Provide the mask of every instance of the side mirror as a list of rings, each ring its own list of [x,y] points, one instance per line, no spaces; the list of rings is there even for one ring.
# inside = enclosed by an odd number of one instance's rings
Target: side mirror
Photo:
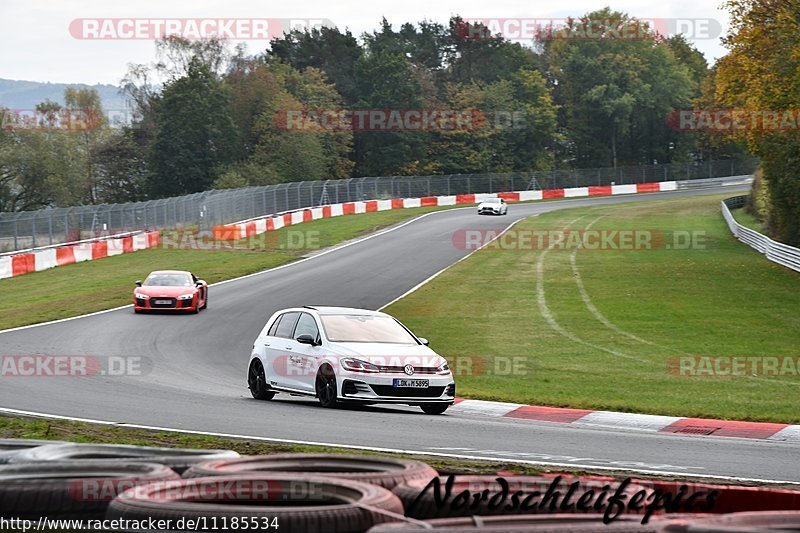
[[[310,335],[308,334],[304,334],[299,336],[295,339],[295,340],[300,343],[315,346],[317,345],[316,339]]]
[[[196,286],[201,286],[205,284],[206,283],[202,280],[197,280],[195,283]]]
[[[419,341],[424,345],[427,346],[429,345],[429,341],[426,338],[418,337]]]
[[[135,280],[135,284],[137,287],[141,287],[142,286],[142,282],[141,280],[137,280],[136,282]]]

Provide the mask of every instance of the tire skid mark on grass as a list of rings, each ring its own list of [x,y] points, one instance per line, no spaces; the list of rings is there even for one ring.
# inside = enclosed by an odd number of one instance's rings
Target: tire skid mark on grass
[[[577,249],[574,249],[571,253],[569,258],[575,281],[582,299],[586,307],[595,318],[597,320],[609,329],[621,335],[640,343],[664,349],[672,353],[679,352],[689,355],[687,353],[642,338],[634,334],[624,330],[612,322],[604,315],[597,308],[593,303],[586,289],[576,261]],[[596,223],[606,215],[601,215],[589,223],[583,230],[587,231]]]
[[[545,259],[548,253],[555,245],[555,243],[550,243],[547,248],[540,253],[536,268],[536,280],[537,302],[540,313],[553,330],[564,337],[576,343],[601,351],[608,353],[617,357],[621,357],[649,364],[656,364],[652,361],[636,357],[626,353],[589,342],[566,330],[558,323],[547,304],[544,283],[544,267]],[[576,222],[584,218],[589,215],[583,215],[568,223],[565,227],[570,227]]]

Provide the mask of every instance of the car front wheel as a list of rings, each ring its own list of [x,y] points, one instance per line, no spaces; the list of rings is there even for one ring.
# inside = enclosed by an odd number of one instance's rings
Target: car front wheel
[[[260,400],[269,400],[273,398],[276,392],[270,390],[267,384],[264,369],[262,364],[257,358],[251,363],[248,375],[248,387],[250,390],[253,398]]]
[[[323,367],[317,375],[315,382],[315,387],[317,398],[322,406],[328,408],[335,408],[338,404],[336,379],[332,369],[329,367]]]
[[[444,413],[448,409],[449,405],[445,403],[429,403],[420,405],[420,407],[424,413],[431,415],[438,415]]]

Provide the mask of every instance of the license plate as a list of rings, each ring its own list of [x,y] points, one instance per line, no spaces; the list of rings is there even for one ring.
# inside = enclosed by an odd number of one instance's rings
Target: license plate
[[[399,388],[401,387],[406,388],[429,388],[429,380],[411,379],[393,379],[393,388]]]
[[[172,304],[172,301],[170,300],[155,300],[154,303],[158,305],[168,305]]]

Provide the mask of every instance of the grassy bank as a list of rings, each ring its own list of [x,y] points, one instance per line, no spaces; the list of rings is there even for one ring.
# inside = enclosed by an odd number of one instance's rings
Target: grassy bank
[[[430,346],[449,358],[458,372],[459,396],[524,403],[673,415],[786,422],[800,422],[800,376],[681,376],[668,369],[668,363],[691,356],[800,356],[800,275],[767,260],[732,237],[719,212],[720,195],[691,198],[563,210],[528,219],[516,225],[516,232],[559,229],[640,230],[649,232],[657,249],[577,251],[565,249],[487,249],[478,252],[386,310],[432,341]]]
[[[209,244],[187,236],[162,235],[162,245],[157,248],[66,266],[13,278],[0,280],[0,329],[4,329],[94,312],[130,303],[135,280],[142,279],[152,270],[165,269],[189,270],[210,283],[246,275],[293,261],[309,253],[353,239],[431,211],[444,209],[440,207],[432,207],[368,213],[309,222],[227,244],[234,249],[202,249]]]

